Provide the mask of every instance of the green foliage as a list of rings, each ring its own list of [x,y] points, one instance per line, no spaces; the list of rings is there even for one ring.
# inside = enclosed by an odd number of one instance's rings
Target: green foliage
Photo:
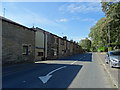
[[[108,40],[107,36],[108,37],[107,35],[109,34],[107,34],[108,32],[105,26],[106,24],[106,18],[101,18],[96,24],[96,25],[91,28],[91,32],[89,33],[89,37],[91,37],[92,41],[92,47],[96,48],[96,52],[98,48],[101,47],[105,46],[107,44]],[[104,30],[103,28],[104,26]]]
[[[107,51],[107,48],[105,47],[99,47],[97,51],[99,52],[103,52]]]
[[[87,51],[90,51],[91,47],[91,40],[90,40],[87,38],[82,40],[81,39],[80,43],[79,43],[82,48]]]
[[[112,43],[115,43],[117,45],[120,41],[120,1],[118,2],[114,2],[116,3],[110,2],[102,2],[101,5],[102,3],[102,8],[103,12],[105,12],[106,17],[102,18],[97,22],[95,26],[94,26],[89,30],[91,30],[89,34],[89,36],[92,40],[92,51],[94,46],[94,49],[95,47],[97,52],[97,50],[100,51],[102,50],[101,47],[106,47],[104,46],[108,45]]]
[[[106,19],[107,23],[106,21],[107,25],[108,26],[110,26],[106,29],[110,29],[110,31],[111,36],[110,40],[111,38],[110,43],[120,42],[120,38],[119,40],[120,36],[120,33],[119,35],[120,31],[120,1],[118,2],[102,2],[102,10],[105,12],[106,16],[107,21]]]
[[[112,51],[113,50],[112,47],[108,47],[108,51]]]
[[[103,52],[104,51],[104,47],[100,47],[99,49],[98,47],[98,52]]]

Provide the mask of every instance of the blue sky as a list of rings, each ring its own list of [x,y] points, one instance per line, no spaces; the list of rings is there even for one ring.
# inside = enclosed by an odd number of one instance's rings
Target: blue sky
[[[104,17],[104,12],[103,14],[100,2],[5,2],[3,3],[2,4],[2,11],[4,7],[5,9],[5,17],[28,27],[32,27],[33,25],[36,27],[38,27],[50,32],[59,36],[67,36],[69,40],[72,39],[75,41],[78,41],[88,36],[90,29],[100,18]],[[0,12],[0,15],[3,16],[3,12],[4,11]]]

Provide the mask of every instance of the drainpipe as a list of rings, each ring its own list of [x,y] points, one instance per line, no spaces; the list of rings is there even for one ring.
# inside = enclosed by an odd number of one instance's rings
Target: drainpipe
[[[46,60],[46,56],[45,58],[46,54],[45,56],[46,52],[46,35],[44,30],[44,60]]]

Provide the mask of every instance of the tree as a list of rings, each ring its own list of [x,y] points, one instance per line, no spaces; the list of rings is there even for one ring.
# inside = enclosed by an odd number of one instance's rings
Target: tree
[[[89,38],[90,36],[92,40],[92,46],[97,49],[98,48],[106,45],[108,41],[108,37],[107,34],[108,32],[106,28],[106,18],[102,18],[96,23],[97,24],[90,29],[91,30],[89,34]]]
[[[111,37],[110,40],[111,38],[110,43],[120,43],[120,38],[119,40],[120,36],[120,33],[119,35],[120,31],[120,1],[118,2],[102,2],[102,9],[106,16],[107,20],[107,24],[108,28],[106,28],[110,30]]]
[[[102,2],[102,9],[106,16],[107,17],[102,18],[92,27],[91,27],[89,35],[90,39],[91,37],[92,43],[92,48],[95,48],[97,50],[98,48],[105,47],[112,44],[113,43],[117,45],[120,44],[120,33],[119,35],[120,31],[120,1],[118,2]]]
[[[79,43],[82,48],[87,51],[90,51],[91,45],[91,40],[90,40],[87,38],[82,40],[81,39],[80,43]]]

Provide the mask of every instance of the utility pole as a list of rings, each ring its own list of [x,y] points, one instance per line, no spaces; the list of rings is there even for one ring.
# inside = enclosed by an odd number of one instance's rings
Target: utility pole
[[[33,23],[33,28],[35,28],[34,25]]]
[[[5,18],[5,9],[6,11],[5,7],[3,11],[3,15]]]
[[[64,36],[62,31],[62,38]]]
[[[108,24],[108,42],[110,46],[110,24]]]

